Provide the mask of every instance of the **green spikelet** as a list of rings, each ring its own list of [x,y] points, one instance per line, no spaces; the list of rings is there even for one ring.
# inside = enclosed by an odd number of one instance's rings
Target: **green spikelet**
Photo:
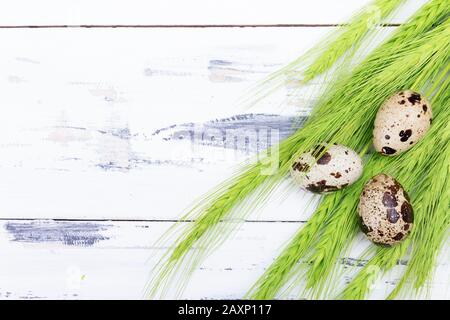
[[[355,49],[361,44],[362,40],[369,30],[374,27],[373,22],[379,23],[381,21],[374,21],[378,18],[383,19],[389,15],[405,1],[398,1],[380,0],[378,1],[374,1],[369,10],[364,10],[353,18],[348,25],[336,38],[323,53],[319,55],[311,65],[307,67],[307,68],[303,74],[303,82],[307,83],[308,82],[330,69],[337,61],[341,57],[351,48]],[[302,63],[302,57],[293,62],[288,68],[298,68],[298,65]]]
[[[405,59],[399,59],[388,68],[383,69],[375,80],[373,84],[369,81],[364,86],[362,95],[370,96],[369,92],[382,92],[383,88],[376,88],[377,84],[390,77],[393,84],[401,86],[396,89],[384,87],[387,92],[394,92],[403,88],[413,87],[414,83],[420,86],[424,86],[428,79],[435,77],[448,59],[449,38],[447,22],[429,32],[419,40],[413,42],[418,50],[404,50],[408,53]],[[339,208],[345,208],[331,214],[333,220],[326,225],[332,225],[316,246],[314,254],[309,259],[314,262],[308,273],[308,287],[313,288],[319,295],[325,292],[324,286],[327,278],[347,241],[356,231],[356,222],[352,214],[356,208],[354,198],[349,195],[358,193],[362,186],[357,183],[342,192],[342,196],[345,200],[345,204],[339,202]],[[269,288],[273,294],[286,283],[280,283],[277,277],[267,275],[273,271],[272,265],[255,286],[250,297],[270,299],[275,296],[266,294],[265,288]],[[366,129],[361,134],[366,142],[370,140],[373,117],[377,109],[375,106],[369,113],[369,108],[362,108],[359,114],[354,115],[354,129],[359,125]],[[293,242],[288,248],[296,247],[301,249],[297,261],[301,258],[308,245],[301,242]],[[403,67],[408,68],[412,68],[397,77],[393,73]],[[343,138],[336,140],[347,142],[350,137],[346,137],[339,131],[336,135]],[[430,41],[436,46],[432,54],[424,53],[430,49]],[[279,268],[281,263],[277,260],[273,263],[274,268]],[[351,139],[353,143],[359,135],[357,130]],[[347,97],[351,103],[359,99],[352,96]],[[370,169],[372,164],[368,163],[365,167],[367,173]],[[422,61],[422,67],[418,67],[417,62]],[[298,234],[294,240],[302,239]],[[420,73],[411,72],[415,68]],[[431,56],[438,59],[430,61]],[[283,269],[285,275],[289,270]],[[316,219],[314,214],[311,220]],[[284,251],[280,257],[284,257]],[[440,57],[435,56],[436,52]]]
[[[185,217],[196,220],[188,226],[175,242],[175,246],[164,256],[152,275],[152,280],[147,289],[147,295],[152,297],[161,296],[174,284],[181,290],[184,286],[188,277],[208,253],[223,242],[239,221],[258,205],[264,202],[274,188],[285,176],[292,164],[293,156],[309,150],[316,144],[323,141],[338,141],[360,151],[368,142],[370,133],[369,124],[373,119],[376,109],[389,94],[402,87],[412,85],[411,79],[420,76],[424,76],[424,70],[429,63],[442,63],[442,52],[449,49],[445,40],[448,35],[448,22],[444,22],[436,31],[413,37],[410,29],[403,28],[396,35],[400,37],[399,33],[404,32],[410,36],[411,42],[393,45],[390,47],[386,44],[357,69],[352,77],[342,76],[342,81],[319,101],[311,118],[304,127],[293,135],[268,151],[267,162],[250,165],[208,195]],[[377,54],[395,54],[395,58],[385,61],[375,60]],[[257,201],[245,206],[243,200],[251,195],[257,196]],[[424,23],[420,29],[423,33],[432,27]],[[274,172],[267,163],[279,169]],[[374,97],[373,92],[381,93]],[[431,1],[436,4],[443,1]],[[405,59],[407,63],[399,63]],[[415,55],[411,53],[414,48]]]
[[[283,68],[275,72],[258,84],[249,93],[243,101],[250,101],[250,105],[255,104],[275,91],[284,85],[286,79],[295,73],[295,78],[305,84],[309,83],[313,79],[324,74],[332,68],[340,59],[345,57],[350,58],[355,54],[365,38],[372,36],[379,31],[376,26],[391,15],[399,7],[406,1],[404,0],[376,0],[353,16],[348,23],[342,25],[338,31],[335,31],[315,46]]]
[[[406,253],[412,242],[416,242],[406,271],[400,282],[388,298],[394,298],[400,291],[412,274],[416,274],[416,289],[422,286],[432,269],[436,256],[439,251],[439,245],[443,240],[450,219],[447,213],[449,202],[448,186],[449,182],[448,176],[449,164],[445,159],[450,147],[448,118],[450,111],[448,102],[450,98],[450,81],[447,81],[437,95],[433,104],[436,121],[425,139],[421,141],[419,146],[415,147],[415,159],[423,159],[419,165],[414,161],[409,161],[407,167],[403,168],[393,165],[390,171],[397,173],[402,169],[405,187],[410,187],[414,190],[411,194],[416,214],[415,225],[412,235],[400,244],[392,248],[378,248],[376,253],[346,287],[338,297],[342,299],[364,299],[369,292],[374,280],[374,271],[376,276],[380,276],[380,272],[385,272],[393,268]],[[425,177],[417,179],[422,172],[426,172]],[[418,165],[422,168],[420,172],[417,172]],[[433,151],[437,149],[443,151],[438,153]],[[410,172],[416,172],[413,176]]]

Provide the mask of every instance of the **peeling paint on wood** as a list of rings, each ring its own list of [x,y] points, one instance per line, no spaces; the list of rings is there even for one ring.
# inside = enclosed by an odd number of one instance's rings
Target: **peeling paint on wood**
[[[155,245],[160,236],[174,224],[170,222],[102,221],[56,221],[13,220],[0,222],[0,238],[9,240],[0,242],[0,257],[3,261],[0,265],[0,299],[92,299],[105,298],[120,299],[141,298],[142,289],[148,278],[149,273],[167,248],[165,244]],[[235,234],[205,261],[194,274],[182,298],[205,299],[242,298],[245,292],[266,269],[280,250],[280,245],[289,239],[304,223],[282,223],[251,222],[242,224]],[[362,237],[342,261],[343,273],[341,284],[349,283],[356,272],[364,266],[366,261],[358,258],[360,252],[371,243]],[[437,272],[433,279],[431,297],[448,299],[450,292],[448,285],[448,250],[440,256]],[[394,267],[392,272],[376,280],[371,298],[376,299],[383,297],[398,283],[400,273],[406,266],[401,262]],[[68,225],[74,225],[75,235],[79,233],[105,238],[86,246],[83,241],[66,244],[60,234],[66,232]],[[20,225],[24,230],[26,242],[16,241],[10,227]],[[35,228],[40,235],[36,243],[30,234]],[[297,293],[292,293],[287,298],[298,298]],[[48,243],[45,239],[45,230],[49,230]],[[39,225],[52,225],[41,229]]]
[[[190,202],[231,174],[230,167],[286,137],[298,127],[293,114],[307,115],[315,100],[315,87],[299,92],[295,79],[287,78],[279,95],[264,105],[247,113],[233,104],[236,97],[261,78],[298,56],[333,28],[323,8],[331,8],[316,3],[320,16],[306,16],[301,12],[283,9],[282,16],[266,9],[253,23],[273,23],[288,14],[298,24],[303,19],[327,23],[319,26],[260,25],[256,28],[231,28],[236,21],[223,21],[226,28],[198,28],[198,17],[187,15],[170,17],[177,23],[196,23],[195,28],[138,26],[139,21],[148,21],[148,10],[131,10],[114,23],[132,23],[124,28],[80,28],[65,20],[67,15],[36,15],[37,10],[27,10],[34,15],[27,17],[21,7],[11,8],[21,15],[8,14],[0,41],[9,45],[2,49],[0,64],[5,76],[0,82],[0,104],[8,108],[8,117],[0,118],[1,136],[0,183],[2,216],[13,219],[0,221],[0,299],[38,299],[141,298],[142,288],[152,267],[167,247],[153,244],[178,219]],[[281,203],[276,203],[248,222],[198,269],[183,297],[206,299],[239,298],[267,267],[279,251],[280,247],[307,219],[307,195],[295,191]],[[434,298],[449,298],[447,253],[441,261],[432,284]],[[211,15],[202,13],[201,19],[216,19],[218,11],[221,17],[247,20],[247,11],[230,8],[222,8],[233,15],[226,15],[215,7]],[[388,275],[377,283],[373,297],[381,297],[399,280],[397,275]],[[349,274],[368,263],[350,252],[341,262]],[[337,22],[354,9],[332,0],[329,5],[347,10],[329,10]],[[43,23],[62,23],[62,28],[27,29],[13,24],[33,25]],[[267,130],[279,131],[278,139],[265,139],[263,133],[252,140],[248,134]],[[110,15],[104,20],[89,16],[87,23],[101,23],[114,18]],[[149,221],[94,221],[100,219],[140,219]],[[402,270],[408,261],[399,261],[394,271]],[[282,101],[289,110],[279,110]],[[342,280],[347,283],[352,278],[347,274]],[[39,2],[37,11],[46,7]],[[157,12],[155,18],[166,17]]]
[[[59,243],[70,246],[91,246],[100,241],[108,240],[110,238],[102,235],[102,232],[107,230],[112,225],[105,224],[101,224],[90,222],[75,222],[77,221],[68,222],[60,221],[60,222],[41,220],[34,221],[24,222],[19,221],[13,222],[7,222],[4,227],[11,237],[13,242],[32,243]]]
[[[217,119],[202,123],[195,123],[175,124],[155,131],[151,136],[157,136],[166,141],[174,141],[187,140],[193,143],[208,146],[222,147],[254,153],[262,151],[290,135],[297,130],[306,119],[306,117],[287,116],[271,114],[241,114],[225,118]]]

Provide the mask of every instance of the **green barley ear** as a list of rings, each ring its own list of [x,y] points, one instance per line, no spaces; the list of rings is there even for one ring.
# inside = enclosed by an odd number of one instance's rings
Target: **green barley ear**
[[[393,14],[405,1],[398,1],[382,0],[375,1],[359,12],[346,24],[341,26],[340,30],[331,34],[314,47],[298,58],[260,82],[245,95],[244,102],[251,105],[256,104],[285,85],[285,80],[292,77],[298,80],[304,85],[331,70],[336,65],[338,61],[343,59],[341,68],[348,69],[350,60],[366,38],[372,39],[380,29],[374,27],[374,21],[380,22]],[[430,0],[414,16],[410,22],[398,27],[389,41],[389,47],[395,51],[396,45],[406,42],[420,34],[427,31],[439,23],[449,15],[448,2],[444,0]],[[337,77],[333,75],[330,80],[336,81]],[[373,57],[373,59],[384,58],[383,56]]]
[[[308,285],[315,293],[315,297],[328,297],[334,289],[333,284],[338,274],[334,274],[330,279],[331,270],[338,267],[342,260],[338,258],[342,253],[343,243],[348,242],[357,231],[356,206],[359,196],[358,192],[367,179],[379,172],[394,173],[408,189],[415,184],[416,179],[426,174],[428,178],[412,195],[418,194],[432,196],[435,200],[448,205],[448,197],[443,196],[445,188],[438,186],[434,188],[432,193],[427,192],[430,188],[430,184],[437,174],[445,174],[449,164],[445,160],[450,143],[449,137],[438,133],[443,132],[449,132],[449,125],[447,119],[449,115],[449,107],[442,102],[449,97],[440,96],[440,103],[434,102],[436,119],[433,129],[417,147],[400,157],[386,159],[377,155],[367,162],[364,175],[358,183],[339,193],[327,196],[304,228],[300,230],[287,247],[267,270],[254,286],[249,297],[253,299],[272,299],[278,296],[281,289],[291,280],[297,278],[294,283],[300,283],[306,276],[299,273],[302,268],[310,268],[306,274]],[[363,299],[371,287],[375,270],[381,270],[392,268],[404,256],[406,248],[410,245],[411,238],[407,238],[402,244],[389,249],[383,248],[378,249],[377,253],[360,272],[339,297],[341,299]],[[447,230],[446,219],[442,219],[440,224],[426,224],[434,229]],[[306,266],[299,263],[303,257],[308,257],[312,264]],[[413,199],[416,210],[421,210],[420,199]],[[426,273],[430,269],[422,269],[423,264],[417,263],[416,269]],[[413,235],[418,234],[416,230],[421,228],[422,224],[419,218]],[[433,153],[434,147],[444,148],[442,153]],[[416,259],[424,263],[429,263],[428,258]],[[439,242],[435,241],[432,248],[439,248]],[[323,217],[323,212],[329,212],[328,219]],[[436,251],[430,250],[427,255],[435,255]],[[428,214],[423,212],[420,217],[426,218]],[[314,233],[310,232],[310,223],[314,228]],[[424,169],[415,172],[416,166]],[[436,237],[442,239],[443,232]],[[428,206],[433,207],[435,202],[431,202]],[[440,210],[435,209],[434,215]],[[447,213],[442,210],[441,215]],[[450,87],[446,86],[449,93]],[[307,254],[312,251],[312,256]],[[440,182],[446,183],[445,179]],[[446,166],[444,170],[440,168]]]
[[[342,202],[337,211],[333,215],[330,221],[334,221],[336,226],[336,232],[331,228],[326,228],[321,241],[314,249],[315,251],[310,258],[314,263],[307,274],[308,280],[307,285],[315,297],[326,296],[335,289],[331,286],[334,282],[336,271],[340,267],[335,262],[345,253],[349,246],[350,242],[357,230],[356,207],[358,200],[351,196],[347,195],[343,202],[351,201],[356,205],[351,209],[347,209]],[[380,166],[384,164],[385,168],[374,173],[384,172],[396,176],[406,189],[411,191],[410,193],[414,198],[416,182],[426,173],[436,168],[429,168],[436,156],[433,150],[440,143],[449,143],[446,135],[440,132],[448,132],[447,120],[449,115],[448,106],[441,101],[449,101],[445,94],[441,94],[434,99],[435,122],[425,138],[420,141],[411,151],[393,159],[384,159]],[[416,81],[419,87],[426,87],[429,81],[439,81],[442,72],[446,72],[448,65],[448,51],[443,51],[444,57],[442,64],[436,63],[429,64],[429,72],[425,72],[418,78],[422,80],[420,84]],[[447,42],[448,47],[450,43],[450,33],[445,32],[445,36],[442,40]],[[373,166],[366,165],[366,172]],[[365,177],[365,181],[371,177]]]
[[[323,224],[340,198],[339,191],[334,194],[326,197],[321,204],[319,208],[315,211],[314,215],[294,237],[293,239],[266,271],[262,276],[252,287],[246,295],[247,298],[258,300],[267,300],[275,297],[282,287],[284,287],[300,260],[307,250],[313,243],[321,229]]]
[[[370,291],[373,281],[373,270],[377,270],[378,276],[394,267],[405,255],[412,242],[417,241],[418,248],[413,244],[413,252],[409,261],[406,271],[394,290],[387,298],[393,299],[403,288],[407,283],[406,279],[415,279],[414,289],[419,289],[433,268],[434,262],[449,225],[449,220],[447,212],[449,201],[448,191],[449,183],[448,175],[439,175],[440,174],[448,174],[448,164],[446,160],[445,152],[450,152],[450,145],[447,141],[442,147],[443,152],[436,157],[432,157],[428,162],[432,165],[426,173],[426,178],[421,181],[417,187],[412,198],[416,215],[413,234],[402,243],[392,248],[379,248],[376,253],[344,289],[338,298],[347,300],[364,299]],[[437,175],[443,179],[435,179]],[[425,235],[425,239],[420,239]],[[441,220],[434,219],[436,217]]]
[[[257,103],[284,85],[286,79],[292,76],[304,85],[327,72],[342,58],[346,57],[348,59],[355,54],[365,38],[372,36],[380,30],[376,27],[384,20],[393,14],[406,0],[375,0],[355,14],[348,22],[340,26],[338,30],[335,30],[304,54],[279,70],[273,73],[261,81],[244,96],[244,102],[253,105]]]
[[[449,211],[450,203],[450,163],[447,158],[450,153],[450,125],[448,121],[450,114],[450,107],[448,107],[445,115],[447,119],[447,125],[438,132],[442,137],[442,140],[446,142],[440,147],[436,145],[434,150],[429,151],[436,153],[436,160],[432,163],[428,165],[429,170],[428,179],[424,179],[421,184],[421,190],[417,191],[418,197],[416,201],[420,206],[419,210],[420,214],[416,220],[417,227],[412,237],[412,250],[407,268],[398,284],[388,298],[393,299],[401,293],[406,291],[411,295],[420,293],[426,282],[430,277],[434,268],[437,256],[443,243],[447,238],[450,225],[450,215]],[[446,86],[441,87],[442,98],[440,102],[449,106],[450,96],[450,79],[447,72]],[[446,70],[450,69],[450,64]]]
[[[368,96],[372,93],[386,91],[395,92],[394,88],[389,89],[391,82],[399,86],[397,89],[412,87],[414,84],[425,87],[429,79],[439,78],[439,72],[447,63],[450,45],[449,41],[450,33],[448,20],[437,28],[431,30],[414,42],[406,45],[405,56],[384,69],[379,75],[365,83],[364,88],[359,88],[349,96],[343,98],[348,100],[348,104],[363,105],[356,95]],[[331,274],[338,257],[356,230],[356,222],[353,218],[353,213],[355,209],[355,197],[362,186],[356,184],[343,191],[344,198],[335,208],[335,212],[331,214],[330,222],[324,224],[330,227],[318,233],[323,235],[319,243],[314,245],[312,256],[308,258],[314,262],[307,274],[309,280],[308,285],[316,295],[321,295],[331,289],[324,286],[331,283],[326,281],[327,277]],[[262,277],[255,286],[250,296],[256,298],[274,298],[273,293],[278,291],[285,283],[280,282],[276,269],[283,270],[285,275],[292,271],[288,265],[279,268],[283,258],[291,248],[300,248],[297,260],[305,256],[309,243],[302,243],[301,230],[289,247],[274,263]],[[354,112],[352,129],[355,134],[359,125],[366,129],[361,129],[363,137],[361,141],[371,141],[371,124],[377,109],[377,104],[371,110],[372,115],[368,116],[368,108],[361,108],[360,112]],[[350,137],[345,135],[342,130],[336,133],[342,138],[338,140],[350,143],[355,140],[356,134]],[[340,103],[336,94],[336,108],[343,108],[344,102]],[[356,78],[348,83],[353,83],[350,88],[358,85],[360,79]],[[370,161],[365,167],[366,172],[373,170]],[[414,171],[414,162],[410,162],[411,166],[407,173]],[[345,92],[338,87],[336,92],[341,94]],[[435,46],[435,50],[429,51],[431,49],[430,42]],[[317,123],[325,117],[323,113]],[[422,66],[415,65],[421,60]],[[291,273],[284,281],[292,277]],[[317,119],[311,119],[315,124]],[[385,162],[393,161],[387,158]],[[315,215],[310,220],[317,219]],[[334,114],[330,113],[330,120]],[[270,288],[269,292],[264,288]],[[363,90],[358,94],[358,90]],[[319,211],[323,208],[319,207]]]
[[[430,35],[422,40],[401,45],[402,50],[395,52],[395,58],[388,62],[381,61],[371,64],[372,74],[365,73],[362,67],[357,76],[345,81],[325,96],[322,102],[318,104],[314,115],[303,128],[271,149],[269,158],[280,168],[274,175],[260,174],[265,169],[265,164],[249,165],[202,200],[186,217],[196,220],[189,223],[175,242],[175,246],[165,254],[152,275],[152,280],[147,288],[147,294],[152,297],[161,296],[175,284],[176,289],[183,288],[188,277],[210,251],[221,244],[241,220],[253,209],[264,202],[278,183],[284,178],[292,163],[292,156],[310,149],[316,144],[323,141],[341,141],[356,149],[362,148],[369,140],[368,134],[370,130],[364,129],[365,122],[369,121],[368,112],[372,118],[377,107],[390,92],[409,84],[411,78],[417,76],[429,61],[440,63],[442,48],[449,49]],[[404,64],[396,61],[402,61],[411,54],[412,48],[420,47],[414,61]],[[369,93],[388,91],[373,98]],[[425,50],[422,45],[426,40],[432,44]],[[251,195],[255,197],[253,202],[244,202]],[[367,84],[366,88],[360,89],[362,83]],[[396,73],[403,68],[405,72]],[[391,72],[384,71],[390,68]],[[344,123],[348,125],[341,128]]]
[[[402,290],[408,279],[416,279],[415,289],[421,288],[433,268],[437,253],[450,224],[450,216],[447,210],[449,203],[448,182],[449,164],[446,159],[450,145],[450,128],[447,121],[450,111],[448,102],[450,98],[450,79],[448,75],[450,64],[441,73],[446,78],[442,84],[439,80],[435,83],[440,87],[435,93],[436,86],[429,87],[429,92],[436,94],[432,102],[435,115],[440,121],[435,123],[425,139],[421,141],[419,147],[423,151],[415,157],[411,157],[408,169],[405,188],[410,186],[415,191],[411,193],[416,214],[414,233],[402,243],[392,248],[379,248],[376,253],[346,287],[338,297],[342,299],[364,299],[370,291],[371,283],[371,269],[375,268],[382,273],[392,269],[406,253],[412,242],[414,242],[411,258],[403,277],[389,297],[393,298]],[[399,167],[394,166],[391,170],[393,174],[399,171]],[[421,163],[417,165],[414,159],[421,159]],[[426,178],[421,180],[420,175],[425,173]],[[441,151],[438,153],[434,152],[435,148]],[[432,156],[425,161],[427,155]],[[418,166],[422,170],[417,170]],[[409,172],[414,172],[413,176]]]
[[[261,175],[261,171],[265,169],[264,165],[258,164],[237,175],[200,201],[184,218],[197,218],[194,224],[186,229],[182,235],[174,242],[178,244],[171,253],[164,256],[157,268],[156,275],[146,289],[147,295],[155,295],[160,287],[165,287],[167,280],[171,277],[178,266],[187,262],[190,266],[185,266],[189,273],[193,271],[197,258],[186,261],[189,250],[195,245],[213,247],[212,243],[218,244],[220,238],[225,239],[224,233],[216,237],[216,232],[209,232],[212,227],[222,221],[241,200],[253,193],[261,185],[267,180],[267,176]],[[312,76],[312,70],[320,68],[322,73],[324,60],[328,60],[329,68],[346,49],[346,46],[354,46],[357,41],[350,42],[341,40],[352,38],[360,39],[370,30],[369,20],[374,20],[375,16],[386,17],[405,0],[376,0],[373,5],[381,11],[366,10],[359,14],[345,27],[343,32],[330,47],[329,53],[325,52],[312,64],[308,74]],[[290,150],[288,145],[281,153],[283,160],[279,163],[284,164],[290,160]],[[270,185],[261,191],[260,197],[269,192]],[[293,65],[302,59],[297,59]],[[295,140],[290,144],[299,142]]]
[[[334,40],[329,43],[324,51],[319,54],[314,60],[312,64],[308,66],[304,72],[302,80],[305,84],[330,69],[344,54],[350,50],[354,51],[360,46],[363,39],[369,32],[395,11],[404,1],[399,1],[379,0],[374,2],[361,12],[351,19],[349,23],[343,29],[340,34],[336,35]],[[288,69],[293,68],[298,69],[304,60],[300,58],[289,65]]]
[[[195,269],[204,255],[224,241],[232,230],[234,225],[239,222],[246,213],[255,207],[240,208],[236,210],[240,203],[266,181],[267,177],[261,173],[265,168],[260,162],[225,182],[214,191],[199,202],[182,220],[195,219],[187,227],[183,228],[182,233],[175,242],[175,246],[168,251],[163,257],[152,275],[152,280],[146,289],[146,296],[151,297],[163,297],[165,292],[174,284],[172,280],[177,279],[178,284],[174,286],[181,291],[188,277]],[[260,191],[261,198],[264,194],[264,190]]]

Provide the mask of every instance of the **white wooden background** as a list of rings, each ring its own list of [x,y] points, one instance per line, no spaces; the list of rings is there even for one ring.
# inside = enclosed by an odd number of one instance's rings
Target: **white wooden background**
[[[93,1],[3,1],[0,10],[0,156],[0,299],[139,299],[151,268],[166,248],[152,246],[155,240],[177,220],[191,202],[228,176],[237,164],[255,151],[255,145],[226,148],[208,138],[211,130],[231,130],[236,133],[270,128],[280,130],[282,136],[288,134],[293,114],[305,111],[306,96],[292,94],[288,85],[277,99],[289,98],[281,109],[276,101],[269,101],[256,109],[246,110],[234,103],[242,92],[263,77],[299,55],[368,1],[355,0],[217,1],[204,0],[190,1]],[[293,191],[286,200],[276,200],[242,225],[237,233],[205,262],[195,274],[182,298],[240,298],[270,263],[288,239],[307,219],[313,208],[305,209],[307,195]],[[431,286],[431,298],[450,299],[449,246],[440,255],[440,262]],[[382,298],[395,284],[404,265],[400,265],[377,283],[372,298]],[[413,0],[390,23],[401,23],[425,1]],[[204,139],[193,143],[185,136],[194,127],[206,133]],[[346,266],[356,272],[363,261],[347,259]],[[362,238],[352,256],[369,243]]]

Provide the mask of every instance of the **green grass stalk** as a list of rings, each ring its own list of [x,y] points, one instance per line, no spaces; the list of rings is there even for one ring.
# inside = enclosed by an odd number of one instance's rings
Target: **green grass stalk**
[[[313,117],[314,121],[310,120],[305,126],[293,135],[272,149],[272,154],[278,155],[279,169],[274,176],[261,174],[262,170],[266,169],[264,164],[259,163],[250,167],[230,180],[219,188],[191,211],[191,215],[197,219],[176,242],[174,249],[166,255],[158,266],[159,270],[151,286],[153,292],[163,290],[169,283],[168,279],[180,269],[186,275],[190,274],[208,251],[225,239],[227,233],[222,233],[219,222],[233,218],[233,212],[242,218],[250,210],[245,210],[238,213],[234,210],[245,199],[267,182],[267,186],[262,188],[261,198],[266,198],[272,189],[286,174],[291,166],[293,153],[300,154],[310,149],[317,143],[323,141],[339,141],[359,150],[368,142],[367,132],[363,125],[375,116],[375,111],[381,103],[390,93],[409,85],[412,79],[418,76],[427,64],[437,62],[442,58],[442,50],[448,50],[448,21],[441,26],[423,36],[422,38],[403,45],[396,54],[398,62],[392,64],[378,73],[378,77],[367,77],[363,72],[357,79],[351,78],[342,85],[337,86],[340,90],[334,91],[324,102],[317,106],[318,110]],[[255,205],[251,204],[247,209],[253,209]],[[374,96],[374,91],[382,94]],[[428,42],[426,50],[422,47]],[[331,128],[327,132],[323,128]],[[363,88],[361,82],[366,82]],[[399,63],[405,59],[405,63]],[[191,250],[194,246],[197,250]]]
[[[447,229],[444,219],[434,224],[428,217],[445,215],[446,211],[435,209],[437,203],[448,206],[448,198],[442,197],[444,193],[441,184],[449,183],[442,165],[446,165],[448,171],[448,163],[445,159],[446,153],[441,151],[448,150],[449,141],[448,133],[450,128],[448,124],[449,108],[448,103],[450,96],[450,83],[447,79],[433,100],[433,105],[435,116],[440,121],[436,121],[427,136],[416,146],[412,155],[408,154],[409,159],[405,160],[401,158],[395,160],[386,170],[393,175],[399,175],[405,188],[410,189],[416,215],[415,225],[413,234],[402,243],[392,248],[378,248],[374,257],[370,259],[366,265],[353,279],[338,297],[342,299],[364,299],[372,287],[374,278],[374,270],[385,272],[394,267],[405,254],[412,241],[418,238],[423,234],[430,234],[433,238],[433,231],[424,231],[427,227],[433,229]],[[439,241],[424,241],[423,239],[418,242],[424,247],[428,247],[423,255],[413,255],[412,262],[418,260],[421,267],[424,263],[430,268],[418,270],[424,274],[430,271],[435,260],[426,255],[436,256]],[[400,282],[391,297],[403,286]],[[436,176],[441,177],[444,172],[444,179],[436,179]],[[435,248],[430,248],[428,244],[433,244]],[[407,271],[403,279],[407,279],[408,271]],[[421,177],[426,172],[426,178]],[[438,231],[435,236],[439,239]],[[424,284],[419,282],[418,287]],[[437,148],[440,152],[436,153]]]
[[[308,274],[309,281],[308,286],[315,287],[316,292],[323,293],[327,277],[332,270],[335,262],[345,246],[347,240],[352,237],[356,231],[357,222],[352,214],[356,211],[356,202],[352,195],[357,194],[365,180],[363,178],[360,182],[344,190],[342,194],[345,203],[339,202],[338,211],[331,213],[332,219],[328,224],[332,225],[325,232],[316,248],[315,252],[310,259],[314,263]],[[425,86],[429,79],[436,78],[439,74],[438,72],[448,59],[448,51],[438,51],[441,57],[431,62],[426,58],[427,63],[420,70],[421,72],[413,77],[405,77],[403,81],[395,81],[396,84],[404,84],[406,88],[418,85]],[[279,283],[276,277],[271,278],[265,274],[258,283],[257,288],[252,294],[252,297],[269,299],[274,297],[272,292],[276,292],[284,283]],[[370,139],[373,120],[373,116],[368,116],[369,120],[366,126],[368,131],[362,134],[366,136],[365,140]],[[260,288],[266,287],[271,288],[271,295],[266,294],[263,289],[260,293]],[[302,242],[294,242],[288,247],[302,247]],[[396,70],[398,64],[406,63],[402,61],[398,61],[392,65],[393,70]],[[365,123],[364,119],[358,117],[354,124]],[[281,268],[276,264],[283,264],[277,260],[272,264],[276,268]],[[448,46],[449,38],[444,31],[444,39]],[[389,75],[393,72],[386,68],[383,73]],[[366,167],[366,176],[371,166],[370,163]],[[429,48],[424,41],[423,51]],[[298,234],[294,240],[302,239]],[[303,247],[300,256],[306,250]],[[289,270],[284,270],[285,275]],[[365,177],[366,181],[370,176]],[[419,61],[414,58],[414,62]],[[368,110],[364,110],[366,115]],[[268,271],[272,270],[270,266]],[[281,256],[285,255],[284,251]]]

